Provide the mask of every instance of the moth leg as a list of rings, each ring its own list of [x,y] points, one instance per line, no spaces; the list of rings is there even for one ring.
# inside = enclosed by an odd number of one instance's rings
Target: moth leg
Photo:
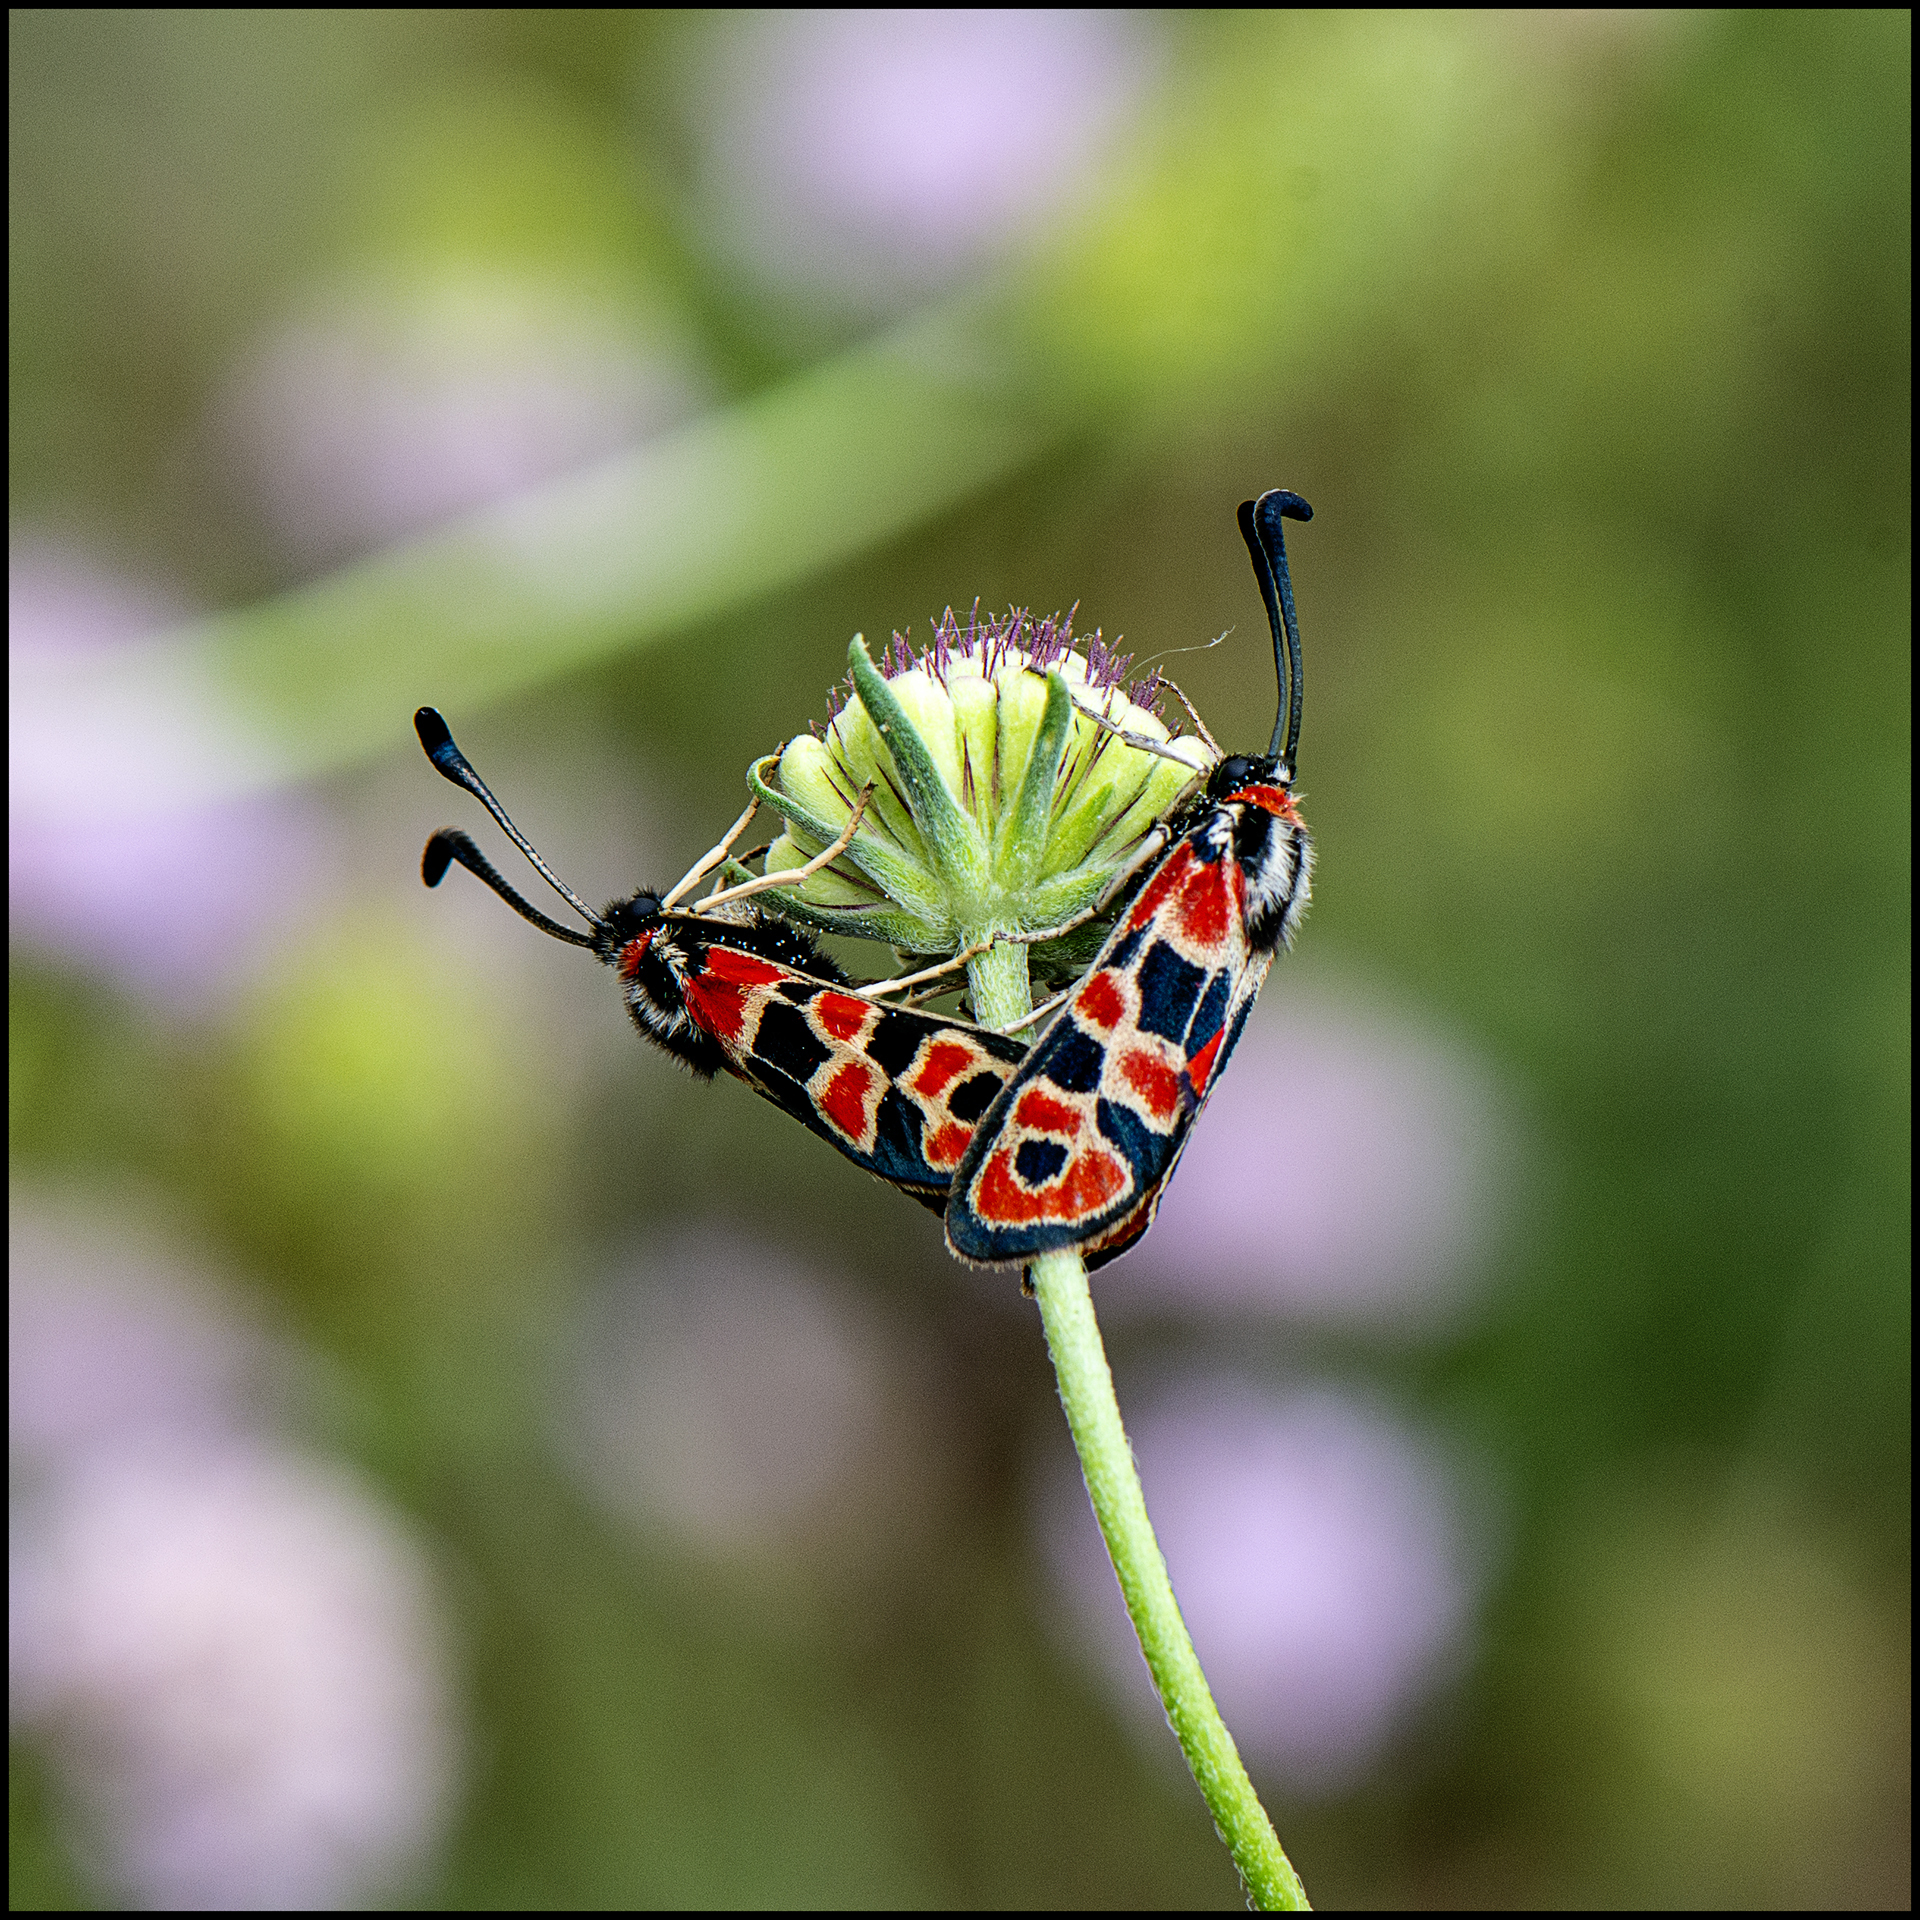
[[[755,815],[761,803],[756,795],[719,843],[698,861],[661,900],[662,910],[670,910],[709,872],[723,861]]]
[[[1034,932],[998,932],[962,950],[950,958],[917,972],[868,984],[860,990],[864,998],[877,999],[960,970],[973,958],[985,952],[997,942],[1012,944],[1035,944],[1056,938],[1082,924],[1096,912],[1096,907],[1059,926]],[[939,995],[920,996],[912,1005]]]
[[[859,990],[864,997],[874,1000],[960,969],[971,959],[987,951],[996,939],[1013,939],[1018,936],[998,934],[969,946],[949,959],[914,973],[867,984]]]
[[[851,843],[875,789],[870,781],[862,790],[848,822],[839,835],[830,845],[799,868],[783,870],[773,875],[763,874],[733,887],[719,890],[706,896],[696,904],[696,911],[707,912],[717,905],[739,900],[772,888],[789,886],[802,880],[832,863]]]
[[[1172,692],[1201,740],[1217,761],[1225,756],[1189,699],[1174,681],[1163,676],[1160,683],[1162,688]]]
[[[1096,900],[1079,914],[1055,927],[1031,933],[1008,933],[997,937],[1015,944],[1039,944],[1061,937],[1103,914],[1117,895],[1133,880],[1146,865],[1157,859],[1166,846],[1169,835],[1164,825],[1156,824],[1148,833],[1125,866],[1118,870]]]
[[[1075,710],[1101,730],[1111,734],[1129,747],[1169,760],[1184,767],[1196,778],[1201,777],[1208,769],[1194,766],[1185,756],[1172,750],[1166,743],[1120,727],[1103,715],[1074,701]],[[1217,760],[1219,750],[1215,747],[1213,751]]]
[[[863,997],[877,999],[956,971],[997,942],[1030,945],[1040,944],[1059,938],[1102,914],[1114,895],[1152,858],[1157,856],[1166,842],[1166,830],[1157,824],[1148,834],[1132,859],[1118,872],[1092,905],[1064,923],[1038,931],[997,933],[966,948],[950,958],[917,972],[869,984],[859,990]],[[920,996],[922,1000],[939,996]]]
[[[1037,1023],[1067,1001],[1077,989],[1077,981],[1074,986],[1070,986],[1041,1004],[1026,1015],[999,1031],[1011,1034]]]

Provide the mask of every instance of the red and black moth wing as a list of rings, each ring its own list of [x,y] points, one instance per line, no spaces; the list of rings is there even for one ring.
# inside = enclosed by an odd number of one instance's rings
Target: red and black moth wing
[[[1147,877],[1072,997],[1017,1067],[981,1122],[954,1176],[946,1213],[947,1243],[960,1258],[981,1265],[1017,1265],[1048,1251],[1077,1247],[1093,1267],[1124,1253],[1146,1230],[1204,1099],[1230,1057],[1278,947],[1288,940],[1308,897],[1312,847],[1285,785],[1272,784],[1272,764],[1242,759],[1227,765],[1235,780],[1215,779],[1197,814]]]
[[[641,1032],[704,1079],[724,1070],[738,1077],[862,1167],[942,1212],[952,1176],[979,1120],[1026,1052],[1026,1044],[946,1017],[886,1005],[853,992],[845,975],[803,930],[754,910],[704,913],[671,910],[659,894],[644,889],[597,912],[554,873],[459,750],[438,711],[422,707],[414,718],[424,751],[442,776],[480,800],[548,884],[586,922],[586,932],[556,922],[519,895],[462,829],[444,827],[429,838],[422,862],[423,881],[436,887],[452,863],[465,867],[529,922],[562,942],[587,949],[617,973],[624,1001]]]
[[[938,1212],[978,1121],[1027,1051],[1024,1042],[933,1014],[888,1006],[848,990],[846,981],[797,928],[759,917],[739,923],[693,915],[655,912],[607,953],[638,1025],[700,1073],[727,1070],[861,1166]]]

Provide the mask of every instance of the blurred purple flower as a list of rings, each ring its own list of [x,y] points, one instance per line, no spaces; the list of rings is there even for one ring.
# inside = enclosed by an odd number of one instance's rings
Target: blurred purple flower
[[[1221,1710],[1250,1767],[1302,1795],[1327,1795],[1351,1786],[1383,1755],[1394,1733],[1463,1660],[1478,1575],[1455,1481],[1437,1450],[1384,1411],[1322,1387],[1281,1394],[1213,1376],[1171,1384],[1130,1425],[1150,1509],[1182,1609]],[[1159,1735],[1165,1725],[1076,1470],[1062,1459],[1035,1506],[1035,1531],[1074,1619],[1113,1687]]]
[[[825,1537],[844,1549],[850,1533],[898,1532],[909,1504],[925,1512],[932,1454],[901,1443],[909,1403],[919,1410],[909,1430],[924,1440],[936,1393],[904,1391],[910,1369],[884,1332],[848,1298],[781,1253],[711,1229],[695,1229],[648,1249],[588,1304],[565,1389],[563,1447],[608,1509],[645,1530],[664,1529],[704,1554],[775,1557]]]
[[[162,596],[72,551],[17,538],[10,554],[10,901],[13,939],[106,975],[162,1003],[200,1006],[238,982],[327,880],[324,828],[314,808],[285,794],[215,799],[225,771],[246,764],[252,753],[210,689],[195,688],[180,675],[150,676],[145,638],[178,615]]]
[[[609,455],[691,415],[700,400],[688,352],[639,327],[623,309],[520,277],[473,274],[414,288],[370,286],[322,298],[269,335],[237,366],[217,415],[215,440],[282,552],[304,570],[333,564]]]
[[[1103,1308],[1166,1306],[1271,1310],[1302,1318],[1427,1329],[1454,1316],[1487,1263],[1511,1173],[1509,1130],[1489,1074],[1479,1063],[1405,1020],[1314,997],[1292,982],[1251,1024],[1200,1120],[1148,1238],[1097,1282]]]
[[[83,1210],[60,1212],[16,1199],[10,1209],[9,1390],[10,1446],[16,1469],[53,1472],[95,1451],[139,1450],[153,1434],[218,1444],[257,1421],[261,1392],[272,1387],[278,1367],[267,1345],[225,1311],[203,1277],[164,1248]]]
[[[438,1838],[455,1772],[448,1675],[427,1569],[417,1548],[379,1498],[340,1468],[305,1457],[262,1430],[248,1403],[269,1348],[223,1313],[214,1292],[182,1265],[97,1221],[16,1205],[10,1217],[13,1504],[11,1529],[10,1674],[13,1721],[43,1740],[70,1795],[86,1816],[93,1857],[106,1882],[132,1904],[162,1908],[327,1908],[392,1889]]]
[[[1154,54],[1149,29],[1141,17],[1109,10],[808,10],[743,17],[724,38],[714,84],[698,109],[723,240],[757,275],[807,287],[859,312],[905,303],[987,262],[1028,235],[1077,197],[1120,122],[1144,91]]]

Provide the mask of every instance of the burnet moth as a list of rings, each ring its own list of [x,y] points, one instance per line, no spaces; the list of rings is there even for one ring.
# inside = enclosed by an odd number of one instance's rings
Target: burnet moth
[[[955,1174],[945,1216],[948,1245],[974,1265],[1019,1265],[1049,1251],[1076,1247],[1094,1267],[1127,1250],[1147,1229],[1205,1098],[1227,1064],[1279,947],[1289,944],[1309,896],[1313,849],[1292,795],[1301,711],[1302,659],[1281,526],[1285,518],[1309,520],[1313,510],[1300,496],[1277,488],[1239,507],[1239,521],[1265,601],[1274,643],[1280,706],[1267,754],[1227,756],[1214,765],[1203,792],[1167,822],[1165,853],[1144,873],[1091,966],[984,1113]]]
[[[840,839],[805,868],[711,893],[691,912],[678,905],[723,858],[754,812],[750,806],[723,841],[666,894],[643,890],[596,912],[556,876],[462,754],[437,710],[423,706],[414,717],[420,741],[437,771],[478,799],[545,880],[588,925],[585,933],[556,922],[517,894],[463,830],[442,828],[427,841],[421,874],[431,888],[458,862],[540,930],[589,951],[616,972],[625,1004],[641,1032],[705,1080],[725,1069],[863,1167],[939,1212],[975,1124],[1026,1051],[1026,1041],[862,996],[801,928],[737,904],[764,886],[790,883],[835,858],[850,840],[862,813],[858,806]]]
[[[427,842],[422,877],[432,887],[458,862],[534,925],[612,966],[637,1027],[702,1078],[729,1071],[858,1164],[946,1217],[948,1246],[971,1264],[1020,1265],[1042,1252],[1076,1246],[1094,1268],[1128,1250],[1147,1229],[1205,1096],[1224,1068],[1279,947],[1289,943],[1307,900],[1313,848],[1291,797],[1301,707],[1301,656],[1280,520],[1312,518],[1300,496],[1274,489],[1238,510],[1274,635],[1281,704],[1267,755],[1220,758],[1200,795],[1171,818],[1117,886],[1120,918],[1093,963],[1034,1043],[874,998],[952,969],[975,950],[921,973],[858,988],[801,928],[740,905],[753,892],[792,884],[833,861],[854,836],[864,797],[839,837],[803,867],[714,892],[686,911],[678,904],[726,857],[754,809],[670,891],[641,891],[596,913],[554,874],[457,747],[437,710],[420,708],[415,727],[436,770],[480,800],[536,870],[589,926],[585,933],[551,920],[508,885],[464,831],[443,827]],[[1013,937],[1025,945],[1052,938],[1113,907],[1106,899],[1066,926]]]

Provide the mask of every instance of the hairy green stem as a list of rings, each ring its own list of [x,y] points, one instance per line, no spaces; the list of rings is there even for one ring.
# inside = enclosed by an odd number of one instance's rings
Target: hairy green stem
[[[1042,1256],[1030,1268],[1062,1399],[1091,1500],[1146,1660],[1171,1726],[1251,1898],[1259,1910],[1301,1910],[1309,1905],[1299,1878],[1287,1859],[1217,1708],[1182,1618],[1151,1523],[1118,1406],[1080,1254],[1068,1250]]]
[[[1062,1401],[1089,1495],[1147,1663],[1169,1721],[1255,1908],[1262,1910],[1302,1910],[1310,1906],[1217,1708],[1182,1617],[1149,1517],[1094,1312],[1084,1262],[1077,1251],[1065,1250],[1035,1259],[1028,1272],[1040,1309]],[[998,945],[968,964],[974,1010],[983,1025],[1002,1027],[1031,1009],[1026,947]]]
[[[1029,971],[1029,948],[1023,944],[998,942],[968,962],[970,996],[976,1020],[998,1031],[1032,1011]]]

